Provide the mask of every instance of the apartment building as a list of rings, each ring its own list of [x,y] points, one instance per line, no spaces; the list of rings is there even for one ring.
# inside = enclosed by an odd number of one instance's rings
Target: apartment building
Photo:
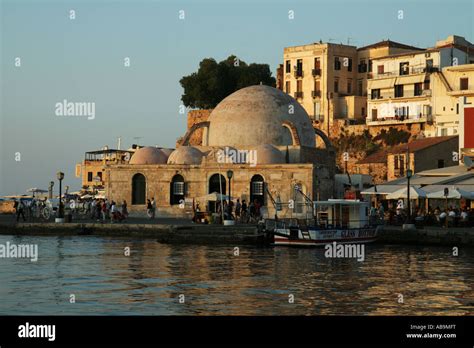
[[[457,133],[455,126],[458,118],[458,110],[453,96],[448,95],[451,88],[447,78],[456,79],[456,75],[449,70],[443,68],[468,64],[474,61],[474,46],[462,37],[450,36],[446,40],[438,41],[435,47],[420,51],[419,50],[375,58],[372,62],[373,70],[367,83],[368,97],[368,110],[367,125],[372,126],[382,126],[419,123],[426,136],[452,135]]]
[[[373,59],[383,56],[421,49],[387,40],[375,44],[359,48],[355,46],[322,42],[299,46],[289,47],[284,48],[284,64],[277,72],[281,77],[279,86],[288,94],[292,96],[302,105],[318,127],[328,134],[331,127],[335,120],[342,119],[355,123],[364,121],[367,115],[367,80],[370,76],[373,64]]]

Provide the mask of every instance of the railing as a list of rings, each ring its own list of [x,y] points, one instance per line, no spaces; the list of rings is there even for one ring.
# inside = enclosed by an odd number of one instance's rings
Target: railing
[[[401,70],[389,71],[385,72],[385,71],[382,73],[374,72],[371,77],[368,76],[369,80],[371,78],[378,78],[394,76],[406,76],[414,74],[426,73],[430,73],[434,72],[439,71],[439,67],[437,66],[426,66],[422,65],[424,66],[412,66],[408,67],[408,69],[400,71]]]
[[[397,118],[395,117],[383,117],[383,116],[374,120],[374,119],[367,118],[366,120],[367,125],[373,125],[394,124],[414,123],[418,123],[431,122],[432,119],[431,116],[423,116],[418,118],[414,118],[413,116],[410,118],[405,116],[401,116]]]
[[[319,90],[314,90],[316,91],[312,91],[312,97],[315,98],[320,98],[321,96],[321,91]]]
[[[386,92],[382,94],[373,96],[371,94],[370,100],[387,99],[409,98],[416,97],[427,97],[431,96],[432,92],[431,90],[422,90],[416,93],[414,92],[416,91],[404,91],[402,96],[396,96],[394,92],[390,93]]]
[[[321,74],[321,69],[319,68],[314,68],[316,69],[312,69],[312,76],[320,76]]]
[[[294,95],[295,98],[303,98],[303,92],[301,91],[299,92],[295,92]]]
[[[300,70],[296,69],[295,68],[294,74],[295,78],[302,78],[304,74],[303,75],[303,71],[301,68]]]

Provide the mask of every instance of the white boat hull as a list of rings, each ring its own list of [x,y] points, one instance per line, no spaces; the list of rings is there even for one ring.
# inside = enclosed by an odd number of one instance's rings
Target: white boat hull
[[[369,243],[375,241],[377,238],[377,228],[361,228],[359,229],[339,229],[317,230],[311,230],[304,232],[298,230],[296,235],[295,231],[291,231],[290,229],[274,229],[274,245],[289,246],[322,246],[335,242],[342,244],[346,244]]]

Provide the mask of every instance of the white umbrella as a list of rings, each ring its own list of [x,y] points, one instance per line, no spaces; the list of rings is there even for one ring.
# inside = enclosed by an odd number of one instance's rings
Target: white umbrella
[[[410,187],[410,199],[424,198],[427,196],[425,191],[422,190],[422,189],[411,186]],[[398,190],[386,196],[386,199],[394,199],[407,198],[407,187]]]
[[[27,192],[36,193],[46,193],[49,191],[47,190],[36,188],[31,188],[27,190]]]
[[[444,190],[445,189],[430,193],[426,194],[428,198],[435,199],[459,199],[463,198],[470,199],[474,199],[474,194],[471,192],[467,191],[457,188],[449,188],[448,196],[445,196]]]

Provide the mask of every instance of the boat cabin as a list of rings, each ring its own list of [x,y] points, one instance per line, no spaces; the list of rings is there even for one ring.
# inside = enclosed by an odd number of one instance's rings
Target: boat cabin
[[[314,201],[313,204],[316,225],[322,228],[361,228],[369,224],[369,203],[358,200],[330,199],[327,201]]]

